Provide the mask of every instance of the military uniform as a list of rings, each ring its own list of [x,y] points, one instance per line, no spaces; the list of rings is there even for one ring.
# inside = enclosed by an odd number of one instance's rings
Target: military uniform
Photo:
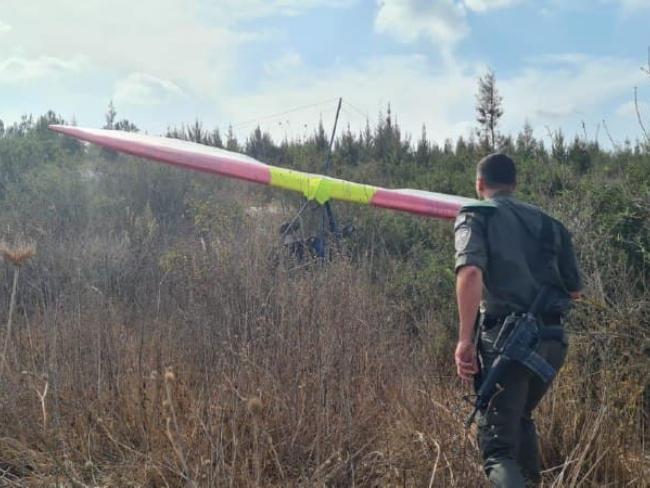
[[[496,358],[494,343],[505,317],[512,312],[527,312],[543,284],[549,290],[541,318],[543,326],[559,326],[571,303],[569,292],[581,290],[579,271],[569,233],[561,223],[549,217],[538,208],[518,201],[509,192],[499,192],[491,199],[462,208],[455,225],[456,270],[469,265],[480,268],[483,274],[484,290],[481,308],[478,348],[483,378]],[[550,386],[519,363],[513,363],[499,384],[503,388],[493,398],[488,409],[478,413],[479,443],[486,473],[492,484],[499,487],[520,487],[537,485],[540,480],[540,466],[537,435],[532,416],[532,412]],[[567,350],[567,340],[565,336],[560,340],[543,340],[537,351],[556,371],[563,365]]]

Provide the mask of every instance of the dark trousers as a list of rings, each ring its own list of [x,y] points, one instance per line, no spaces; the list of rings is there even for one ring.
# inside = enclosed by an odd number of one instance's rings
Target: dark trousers
[[[495,394],[486,412],[479,412],[477,424],[479,445],[484,462],[484,469],[493,487],[503,488],[520,488],[537,486],[541,482],[539,448],[536,428],[532,417],[532,413],[550,386],[529,370],[518,363],[513,363],[500,383],[502,390]],[[543,340],[536,351],[558,371],[566,359],[567,341],[565,336],[562,340]],[[481,332],[479,348],[482,367],[485,375],[496,357],[494,349],[494,342],[500,330],[498,326]]]

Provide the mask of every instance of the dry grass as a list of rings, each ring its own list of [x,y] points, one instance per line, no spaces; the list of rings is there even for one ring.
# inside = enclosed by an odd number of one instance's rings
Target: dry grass
[[[400,304],[387,300],[391,274],[382,285],[371,278],[370,265],[341,258],[330,265],[293,269],[267,256],[272,237],[263,229],[249,229],[255,237],[243,242],[224,240],[207,253],[192,245],[180,245],[165,262],[165,278],[143,276],[141,286],[158,290],[150,303],[125,304],[88,283],[76,282],[66,299],[20,313],[0,397],[0,478],[5,486],[131,486],[136,487],[215,486],[337,486],[485,487],[473,434],[465,435],[463,421],[470,408],[459,399],[466,391],[452,373],[451,348],[455,318],[442,316],[418,325],[419,335],[405,333]],[[610,354],[642,340],[600,332],[617,330],[624,321],[641,321],[648,310],[647,302],[631,307],[583,303],[574,322],[576,331],[568,364],[538,413],[547,487],[647,486],[650,476],[647,443],[647,358],[632,350],[628,359]]]

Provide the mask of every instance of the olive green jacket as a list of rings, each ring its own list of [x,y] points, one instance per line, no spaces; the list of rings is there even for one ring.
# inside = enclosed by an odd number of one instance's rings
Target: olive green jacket
[[[580,275],[570,234],[562,223],[548,216],[539,208],[519,201],[509,193],[500,192],[491,199],[463,208],[457,217],[455,225],[456,270],[469,265],[479,267],[483,271],[484,295],[481,309],[486,313],[496,315],[527,311],[544,283],[552,288],[544,312],[563,312],[570,308],[569,292],[579,291],[581,287]],[[546,239],[541,234],[545,218],[547,223]]]

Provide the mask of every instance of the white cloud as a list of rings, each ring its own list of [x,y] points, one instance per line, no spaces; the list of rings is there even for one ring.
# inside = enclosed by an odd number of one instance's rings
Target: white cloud
[[[550,124],[555,125],[570,120],[574,122],[583,118],[593,117],[596,110],[608,101],[632,92],[634,86],[643,80],[643,75],[634,61],[616,58],[580,56],[573,54],[565,56],[565,61],[561,63],[563,56],[556,56],[557,64],[549,65],[546,61],[550,57],[543,57],[542,63],[532,62],[519,76],[501,81],[501,89],[506,105],[506,112],[515,118],[522,121],[529,116],[531,123]],[[596,116],[596,121],[602,120],[605,113]]]
[[[198,12],[199,0],[178,1],[174,0],[116,0],[109,2],[98,0],[59,0],[55,2],[41,2],[37,15],[48,22],[35,22],[33,3],[20,0],[5,0],[9,5],[4,14],[9,22],[15,26],[12,37],[13,49],[32,57],[45,56],[62,58],[84,57],[97,72],[113,77],[135,72],[145,72],[162,79],[171,80],[180,86],[186,86],[198,92],[214,92],[234,66],[234,52],[240,43],[246,41],[245,33],[234,32],[223,26],[204,25]]]
[[[215,7],[219,9],[220,14],[230,16],[237,19],[273,16],[295,16],[307,10],[318,7],[339,8],[349,7],[359,0],[221,0],[214,3]]]
[[[470,30],[467,21],[467,12],[484,13],[491,10],[512,7],[523,0],[378,0],[379,8],[375,21],[375,28],[378,32],[390,34],[398,40],[407,43],[413,42],[420,38],[425,38],[435,44],[439,44],[443,51],[466,36]]]
[[[53,2],[40,2],[33,0],[0,0],[0,40],[0,82],[8,83],[41,77],[40,96],[30,101],[11,100],[13,105],[3,107],[3,114],[11,110],[36,112],[50,108],[43,103],[57,103],[59,109],[75,114],[81,122],[88,115],[87,123],[96,124],[89,114],[103,109],[113,96],[122,114],[122,102],[133,106],[130,118],[150,122],[157,130],[167,124],[197,117],[213,121],[221,102],[235,86],[245,66],[240,55],[245,44],[281,39],[284,34],[270,23],[247,23],[250,19],[295,15],[313,8],[345,8],[361,0],[139,0],[135,2],[128,0],[57,0]],[[287,69],[298,59],[287,56],[267,65],[268,71]],[[51,84],[52,75],[67,72],[74,68],[84,71],[74,78],[58,76],[63,83]],[[2,35],[3,26],[13,26],[9,36]],[[83,59],[85,63],[80,67],[71,60]],[[178,97],[172,86],[183,92],[185,97]],[[135,104],[147,106],[136,111]]]
[[[519,3],[522,0],[464,0],[464,3],[468,9],[477,12],[485,12],[489,10],[511,7]]]
[[[375,20],[375,27],[378,32],[390,34],[402,42],[412,42],[422,37],[427,38],[434,43],[452,44],[463,38],[468,32],[468,27],[465,20],[465,12],[463,6],[453,0],[379,0],[380,7]]]
[[[301,68],[303,64],[302,58],[298,52],[294,50],[288,50],[278,58],[270,62],[265,64],[264,68],[267,75],[274,76],[290,74]]]
[[[8,32],[12,30],[12,26],[0,20],[0,34]]]
[[[13,56],[0,61],[0,83],[12,84],[35,80],[47,77],[50,78],[72,72],[80,72],[83,68],[84,64],[80,59],[70,60],[65,60],[54,57],[46,56],[35,58],[28,58]]]
[[[347,7],[357,0],[195,0],[113,0],[109,3],[104,0],[58,0],[54,2],[37,2],[21,0],[2,0],[2,25],[14,25],[10,44],[5,44],[0,54],[0,63],[8,64],[14,56],[27,59],[53,58],[58,59],[87,59],[90,72],[111,84],[116,79],[124,79],[131,73],[145,73],[159,80],[167,80],[190,95],[211,99],[214,103],[226,91],[239,67],[238,53],[243,44],[260,40],[266,35],[263,31],[249,32],[244,21],[252,18],[293,15],[317,7]],[[123,82],[119,87],[121,94],[130,99],[135,91],[143,92],[141,79],[137,91],[132,78],[125,89]],[[107,92],[103,103],[111,96]]]
[[[127,78],[120,80],[116,83],[114,92],[113,99],[117,106],[128,105],[154,106],[163,104],[179,97],[184,97],[184,92],[179,87],[169,80],[165,80],[143,73],[131,73]]]

